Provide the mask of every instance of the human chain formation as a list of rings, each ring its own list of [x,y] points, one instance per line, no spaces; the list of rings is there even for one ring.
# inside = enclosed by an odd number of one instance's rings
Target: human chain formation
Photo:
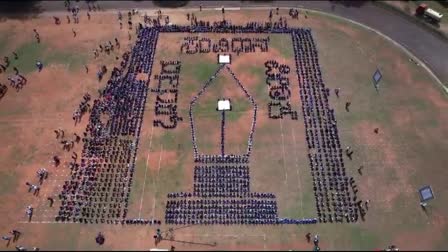
[[[320,222],[357,222],[359,214],[363,219],[366,211],[361,207],[362,201],[357,201],[357,191],[354,179],[346,176],[342,153],[334,111],[329,105],[328,98],[329,93],[323,82],[319,64],[316,46],[309,29],[292,30],[292,37],[300,91],[300,95],[305,124],[306,134],[306,139],[309,150],[309,157],[318,217]]]
[[[291,33],[292,29],[288,28],[286,21],[286,17],[280,21],[276,22],[249,22],[244,25],[233,25],[230,21],[226,20],[210,23],[205,23],[205,25],[197,25],[187,26],[175,25],[155,26],[153,27],[161,32],[176,32],[195,33],[232,33],[230,34],[240,33]]]
[[[150,75],[158,36],[158,32],[152,28],[141,31],[130,58],[124,55],[123,60],[120,65],[124,68],[114,68],[105,88],[101,93],[99,98],[94,100],[88,125],[84,133],[82,154],[80,164],[74,160],[69,166],[71,170],[70,179],[66,181],[59,196],[61,202],[60,209],[55,221],[68,222],[122,224],[161,224],[159,220],[150,219],[127,219],[130,189],[132,184],[135,164],[135,160],[148,88],[148,83],[142,80],[137,80],[137,73],[145,73]],[[128,65],[128,71],[124,75],[124,69]]]
[[[161,61],[161,70],[160,75],[155,75],[154,79],[158,81],[156,89],[152,89],[151,91],[157,93],[155,104],[155,118],[159,118],[153,121],[154,127],[162,127],[166,129],[172,129],[176,128],[178,121],[182,121],[184,119],[178,116],[178,112],[177,107],[178,96],[179,76],[181,68],[181,61]],[[160,117],[165,118],[163,119],[159,119]]]
[[[278,218],[276,197],[271,193],[262,193],[250,192],[250,177],[248,164],[253,144],[253,135],[256,123],[256,116],[257,106],[254,100],[229,67],[222,64],[195,97],[191,100],[189,112],[195,159],[197,165],[194,169],[194,184],[193,193],[188,192],[172,193],[168,194],[165,219],[166,223],[179,225],[202,224],[208,225],[215,224],[227,225],[242,224],[262,225],[273,224],[311,224],[316,223],[318,219],[302,219],[298,220]],[[212,155],[198,154],[192,109],[201,95],[205,92],[215,78],[224,70],[229,71],[237,85],[251,103],[253,107],[253,119],[248,141],[248,147],[246,153],[241,155],[230,155],[223,153],[219,155]],[[223,138],[225,138],[224,130],[222,130]],[[225,141],[221,141],[222,146]]]
[[[266,79],[266,83],[269,87],[269,96],[271,100],[268,104],[268,114],[269,118],[274,119],[283,119],[283,115],[290,115],[292,120],[298,120],[298,113],[292,109],[289,99],[291,96],[291,92],[290,88],[288,75],[290,71],[290,66],[283,64],[278,64],[278,62],[274,60],[270,60],[265,62],[266,72],[265,70]]]
[[[309,154],[318,218],[302,219],[279,218],[275,194],[270,193],[259,193],[250,191],[249,159],[253,145],[253,137],[256,121],[257,104],[227,65],[221,65],[191,102],[189,112],[194,151],[195,171],[193,192],[169,193],[165,218],[167,224],[309,224],[319,222],[339,222],[345,219],[349,222],[357,221],[359,214],[362,218],[365,213],[356,197],[356,186],[353,178],[347,178],[344,168],[334,112],[329,108],[327,91],[323,84],[317,58],[317,51],[309,29],[291,29],[284,26],[267,26],[257,23],[250,23],[245,26],[235,26],[222,21],[209,27],[201,26],[196,27],[171,25],[139,29],[138,38],[130,56],[124,57],[120,69],[114,68],[105,89],[100,93],[100,97],[94,100],[88,125],[82,139],[83,149],[79,164],[75,156],[69,166],[71,170],[70,178],[64,185],[59,197],[61,204],[56,220],[64,222],[124,224],[161,224],[158,220],[127,218],[128,200],[133,177],[136,156],[145,104],[149,89],[148,81],[138,80],[137,75],[141,72],[150,76],[159,32],[283,33],[292,35],[308,146],[310,150]],[[197,147],[192,109],[199,97],[222,70],[228,70],[239,87],[253,106],[253,117],[246,153],[212,155],[200,154]],[[26,213],[31,217],[34,207],[29,206]],[[287,69],[284,65],[279,72],[288,73]],[[167,62],[174,65],[179,62]]]
[[[247,163],[250,161],[248,159],[250,155],[252,150],[253,140],[253,135],[256,123],[257,106],[252,96],[248,93],[246,89],[236,77],[229,67],[223,64],[215,71],[215,72],[198,93],[191,101],[189,111],[191,131],[193,143],[194,158],[195,162],[212,163]],[[200,154],[197,147],[195,129],[194,125],[193,108],[199,98],[206,90],[212,83],[216,77],[224,68],[230,73],[238,87],[243,91],[246,97],[250,102],[254,109],[254,111],[252,123],[248,141],[248,145],[246,153],[239,155],[232,154],[222,155],[210,155]]]
[[[182,44],[180,49],[181,53],[191,54],[202,53],[211,53],[209,52],[218,53],[235,53],[238,55],[241,53],[268,52],[269,47],[269,37],[265,38],[249,38],[235,37],[230,40],[230,44],[228,39],[222,38],[217,41],[212,41],[212,39],[205,37],[189,36],[184,38],[184,42]]]

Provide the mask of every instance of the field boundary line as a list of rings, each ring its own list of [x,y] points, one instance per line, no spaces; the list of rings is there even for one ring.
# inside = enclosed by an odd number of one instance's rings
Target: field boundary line
[[[280,123],[281,134],[282,144],[282,152],[283,166],[285,173],[285,184],[288,185],[287,181],[288,177],[288,173],[286,168],[285,159],[285,154],[284,139],[283,126],[282,122],[282,118],[281,117],[279,121]]]
[[[448,87],[443,84],[442,82],[433,72],[427,65],[425,62],[417,57],[409,50],[405,46],[394,40],[388,36],[377,30],[364,24],[358,22],[347,18],[329,13],[323,11],[312,9],[306,9],[306,10],[326,16],[328,16],[333,18],[342,20],[356,25],[373,32],[390,42],[397,47],[403,51],[410,57],[415,60],[418,64],[426,70],[437,83],[437,84],[441,86],[445,93],[446,94],[448,94]]]
[[[141,199],[139,211],[139,219],[141,216],[141,212],[143,204],[144,195],[146,183],[147,177],[148,164],[149,158],[149,154],[151,151],[152,142],[154,126],[153,124],[152,126],[150,138],[149,147],[149,151],[147,155],[146,163],[145,164],[145,177],[143,186],[142,190],[142,194]]]
[[[164,150],[163,148],[163,144],[162,143],[159,158],[158,168],[157,172],[157,176],[155,176],[154,181],[154,188],[155,186],[154,193],[153,203],[152,212],[152,217],[155,218],[155,214],[156,200],[156,195],[158,191],[158,185],[160,170],[162,158]]]

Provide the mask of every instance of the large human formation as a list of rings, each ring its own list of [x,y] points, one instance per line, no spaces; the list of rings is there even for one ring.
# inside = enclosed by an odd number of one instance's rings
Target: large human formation
[[[155,119],[153,122],[154,127],[162,127],[166,129],[172,129],[176,128],[178,121],[183,121],[182,117],[178,117],[178,111],[177,106],[179,86],[179,77],[181,66],[181,61],[161,61],[161,70],[159,75],[155,75],[154,78],[157,82],[157,88],[150,90],[157,94],[155,104]]]
[[[171,193],[168,197],[165,221],[169,224],[307,224],[321,222],[357,221],[359,212],[362,218],[365,212],[357,202],[356,194],[352,197],[349,187],[355,192],[354,178],[346,178],[334,113],[329,107],[327,98],[328,92],[323,85],[317,58],[317,52],[309,29],[291,29],[283,22],[274,24],[249,23],[245,26],[232,25],[224,21],[214,23],[210,26],[181,26],[173,25],[139,29],[138,38],[131,56],[125,54],[120,68],[114,68],[106,87],[100,94],[100,98],[94,101],[88,125],[82,140],[84,144],[80,162],[70,162],[71,175],[64,185],[59,197],[61,201],[60,210],[55,220],[86,223],[133,224],[161,224],[159,220],[135,219],[127,219],[127,210],[135,163],[135,159],[148,87],[147,82],[137,79],[138,73],[144,73],[150,76],[159,32],[276,33],[288,33],[292,34],[306,129],[307,140],[318,214],[318,218],[296,220],[278,217],[276,199],[274,194],[250,192],[249,158],[252,147],[252,137],[256,121],[256,103],[228,66],[222,65],[193,100],[190,106],[190,119],[193,142],[195,142],[195,134],[191,109],[197,99],[221,70],[225,68],[231,73],[237,84],[254,106],[254,115],[246,154],[212,155],[199,154],[197,146],[193,143],[195,167],[194,189],[192,193],[187,192]],[[31,219],[33,209],[30,205],[26,211]],[[124,74],[124,67],[128,67],[128,71]]]
[[[290,84],[288,75],[290,72],[290,67],[285,64],[278,64],[278,62],[274,60],[269,60],[265,62],[266,72],[265,70],[266,79],[266,83],[269,87],[269,96],[271,100],[268,104],[268,114],[269,118],[274,119],[282,119],[286,115],[290,115],[292,120],[298,120],[298,113],[292,109],[290,102],[291,92],[289,83]]]
[[[260,52],[267,52],[269,48],[268,45],[269,37],[263,38],[252,38],[234,37],[230,39],[230,43],[227,38],[222,38],[217,41],[213,41],[209,37],[189,36],[185,37],[180,49],[181,53],[191,54],[202,53],[200,54],[213,52],[214,53],[228,53],[232,52],[238,55],[241,53],[253,53],[257,51],[257,47]]]
[[[127,219],[127,209],[129,202],[129,194],[133,179],[135,160],[148,88],[148,83],[137,79],[137,73],[146,73],[150,75],[157,41],[158,31],[148,29],[140,32],[138,39],[130,57],[125,54],[121,63],[121,68],[114,68],[110,79],[98,99],[94,100],[88,124],[82,140],[83,146],[80,162],[72,161],[69,166],[71,170],[70,179],[66,181],[59,196],[61,202],[60,209],[55,221],[67,222],[122,224],[160,224],[159,220],[137,219]],[[125,67],[129,68],[126,74]]]
[[[316,46],[309,29],[297,29],[292,31],[292,35],[295,59],[301,100],[306,132],[306,140],[309,151],[308,155],[310,164],[318,218],[320,222],[356,222],[359,216],[364,217],[365,211],[361,206],[362,201],[357,199],[357,191],[355,182],[353,178],[346,176],[342,152],[334,110],[330,108],[328,100],[329,91],[325,86],[322,79],[322,75],[319,64]]]
[[[165,219],[166,223],[179,225],[202,224],[208,225],[215,224],[227,225],[242,224],[264,225],[271,224],[311,224],[316,223],[318,219],[286,219],[278,218],[276,198],[272,193],[258,193],[250,191],[250,177],[248,165],[253,143],[253,135],[256,123],[256,116],[257,106],[253,98],[247,91],[228,66],[221,65],[190,103],[189,115],[196,167],[194,169],[194,185],[193,192],[170,193],[167,200]],[[238,155],[221,153],[220,155],[210,155],[200,154],[196,142],[196,132],[194,124],[193,109],[199,98],[207,89],[220,72],[224,70],[229,71],[238,87],[242,91],[253,106],[253,118],[248,140],[248,146],[246,153]],[[222,135],[226,131],[222,130]],[[221,141],[222,146],[225,141]]]

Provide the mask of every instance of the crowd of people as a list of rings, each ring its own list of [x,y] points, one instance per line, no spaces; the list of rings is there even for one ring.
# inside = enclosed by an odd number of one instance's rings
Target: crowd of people
[[[249,157],[251,153],[253,144],[253,135],[256,123],[257,104],[255,102],[252,96],[248,93],[246,89],[236,77],[229,67],[224,64],[221,64],[211,77],[205,84],[195,97],[194,96],[190,103],[189,113],[190,121],[191,132],[193,143],[194,158],[195,162],[206,163],[218,163],[222,164],[231,163],[249,163]],[[196,103],[199,98],[205,91],[209,85],[211,85],[213,81],[217,76],[224,68],[229,72],[236,83],[243,92],[252,105],[254,110],[251,127],[250,133],[249,135],[247,152],[241,155],[228,154],[222,155],[214,155],[200,154],[197,147],[196,140],[196,136],[194,124],[193,109]],[[220,149],[222,149],[222,145]]]
[[[77,154],[69,166],[71,170],[70,178],[65,182],[59,195],[61,203],[56,221],[66,222],[122,224],[160,224],[160,221],[143,219],[126,219],[129,200],[129,194],[133,179],[135,160],[148,88],[146,81],[135,79],[138,73],[145,72],[150,75],[157,39],[157,31],[146,30],[139,33],[139,38],[132,52],[132,58],[127,54],[123,55],[123,59],[120,64],[122,68],[114,68],[104,90],[100,93],[100,97],[94,100],[86,130],[82,139],[83,147],[80,162],[77,162]],[[124,67],[128,67],[129,71],[123,75]],[[83,98],[88,100],[89,96]]]
[[[295,8],[291,8],[289,11],[289,16],[294,19],[298,19],[299,15],[299,10]]]
[[[249,193],[249,183],[250,179],[249,172],[249,167],[235,164],[227,165],[196,166],[194,169],[194,188],[193,195],[207,198],[210,197],[237,197],[244,193]]]
[[[137,73],[146,73],[150,76],[159,32],[206,32],[229,33],[244,32],[267,33],[292,33],[296,65],[297,66],[303,112],[305,116],[306,136],[308,147],[314,151],[309,153],[318,218],[298,220],[278,217],[275,195],[268,193],[260,193],[250,192],[250,180],[248,163],[252,148],[257,108],[254,100],[227,65],[221,65],[191,102],[189,112],[194,152],[194,161],[199,165],[195,167],[194,182],[194,189],[192,193],[181,192],[168,194],[165,219],[167,224],[312,224],[318,222],[342,222],[344,218],[349,222],[357,221],[359,212],[362,218],[365,213],[356,197],[356,186],[353,178],[346,178],[334,112],[328,105],[328,93],[323,84],[317,57],[317,50],[309,30],[305,29],[288,29],[284,19],[277,23],[249,23],[245,26],[232,24],[226,21],[215,22],[210,26],[157,26],[151,29],[140,29],[131,57],[129,53],[124,54],[119,68],[114,68],[105,89],[101,91],[99,99],[94,100],[88,124],[82,140],[83,146],[80,163],[76,155],[70,163],[70,179],[66,181],[59,196],[61,203],[56,221],[67,221],[87,223],[131,224],[142,225],[161,224],[159,220],[137,219],[126,219],[128,209],[130,189],[133,181],[135,160],[148,88],[146,81],[136,79]],[[193,119],[192,108],[199,97],[224,68],[229,72],[255,108],[246,153],[238,155],[207,155],[198,153]],[[41,181],[49,174],[39,170],[38,175]],[[26,212],[30,219],[34,210],[30,205]],[[128,71],[124,75],[124,69],[128,65]],[[123,140],[122,136],[131,137]]]
[[[264,63],[266,69],[265,73],[266,77],[266,83],[269,87],[269,96],[271,99],[268,105],[268,114],[269,118],[274,119],[282,119],[286,115],[290,115],[292,120],[298,120],[298,115],[297,111],[293,110],[289,100],[291,96],[291,91],[289,85],[290,84],[288,75],[290,72],[290,67],[285,64],[278,64],[278,62],[274,60],[269,60]]]
[[[205,37],[192,36],[184,37],[184,41],[180,48],[181,53],[191,54],[202,53],[208,53],[212,52],[217,53],[228,53],[232,52],[238,55],[241,53],[255,53],[258,47],[260,52],[268,52],[269,47],[268,46],[270,39],[269,37],[265,38],[251,38],[235,37],[231,38],[230,42],[225,38],[221,38],[218,42],[213,42],[211,38]]]
[[[91,98],[90,94],[86,93],[83,97],[83,99],[76,110],[74,111],[73,118],[74,122],[75,120],[75,125],[81,121],[82,116],[86,113],[90,111],[91,107],[89,103],[91,99]]]
[[[278,220],[277,213],[277,204],[275,200],[263,199],[198,199],[194,200],[186,199],[181,200],[168,200],[166,206],[165,222],[168,224],[185,225],[192,224],[223,224],[227,225],[236,224],[276,224]]]
[[[181,68],[181,61],[164,61],[160,61],[161,66],[161,70],[159,75],[155,75],[154,78],[157,82],[157,86],[155,89],[151,89],[151,91],[157,94],[155,103],[155,119],[153,122],[154,127],[162,127],[166,129],[173,129],[177,127],[178,121],[182,121],[184,119],[178,116],[178,109],[177,104],[179,87],[179,76]]]
[[[8,76],[7,78],[9,82],[10,86],[18,91],[22,89],[27,83],[27,78],[21,74],[16,66],[13,67],[14,75]],[[11,61],[9,57],[8,56],[4,56],[3,60],[4,64],[0,64],[0,73],[6,72],[6,71],[11,65]],[[0,84],[1,89],[0,90],[0,94],[4,95],[5,94],[7,90],[7,86],[2,84]],[[14,55],[14,60],[18,60],[18,56],[16,52],[11,53]]]
[[[153,26],[161,32],[170,32],[203,33],[233,33],[231,34],[240,33],[290,33],[291,31],[287,24],[286,18],[282,18],[277,21],[271,22],[249,22],[245,25],[234,25],[228,20],[209,22],[198,23],[198,25],[190,26],[184,26],[175,24],[167,26]]]
[[[260,193],[250,192],[250,180],[248,163],[252,148],[253,135],[256,123],[256,116],[257,106],[254,100],[227,65],[223,64],[216,71],[199,92],[191,101],[189,111],[191,131],[195,156],[194,162],[198,163],[194,171],[194,192],[169,193],[166,208],[165,220],[167,224],[185,225],[192,224],[222,224],[226,225],[239,224],[312,224],[317,223],[317,219],[299,219],[279,218],[277,214],[277,207],[275,196],[271,193]],[[207,88],[223,69],[229,71],[237,84],[243,91],[254,107],[254,113],[248,143],[247,153],[240,155],[228,155],[224,153],[217,155],[198,154],[192,109],[201,95],[205,92]],[[225,141],[221,141],[222,146]]]
[[[357,222],[360,213],[362,219],[365,213],[361,207],[362,201],[358,200],[356,187],[354,179],[346,176],[341,146],[338,134],[338,130],[334,114],[334,110],[330,108],[328,100],[329,91],[326,89],[322,79],[322,75],[319,64],[316,46],[309,29],[301,29],[292,32],[293,44],[295,56],[295,61],[298,72],[298,79],[306,132],[306,139],[309,150],[309,157],[318,217],[320,222]]]

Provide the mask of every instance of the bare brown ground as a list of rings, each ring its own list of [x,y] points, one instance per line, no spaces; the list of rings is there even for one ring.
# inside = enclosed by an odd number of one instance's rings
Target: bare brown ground
[[[396,198],[404,194],[408,195],[415,193],[415,189],[411,187],[409,181],[407,181],[408,176],[407,173],[411,172],[412,166],[402,164],[397,157],[394,149],[388,140],[391,137],[387,131],[387,129],[382,130],[382,134],[377,135],[373,133],[372,128],[375,128],[379,126],[371,122],[363,122],[353,126],[353,133],[360,138],[359,143],[368,143],[374,146],[378,146],[377,151],[381,151],[380,155],[384,158],[381,164],[378,168],[382,168],[382,171],[375,171],[381,174],[390,173],[391,168],[397,175],[397,179],[387,187],[376,187],[374,192],[370,189],[375,187],[375,182],[373,178],[367,177],[367,181],[360,184],[360,190],[368,195],[369,199],[390,211],[394,205],[392,205]]]

